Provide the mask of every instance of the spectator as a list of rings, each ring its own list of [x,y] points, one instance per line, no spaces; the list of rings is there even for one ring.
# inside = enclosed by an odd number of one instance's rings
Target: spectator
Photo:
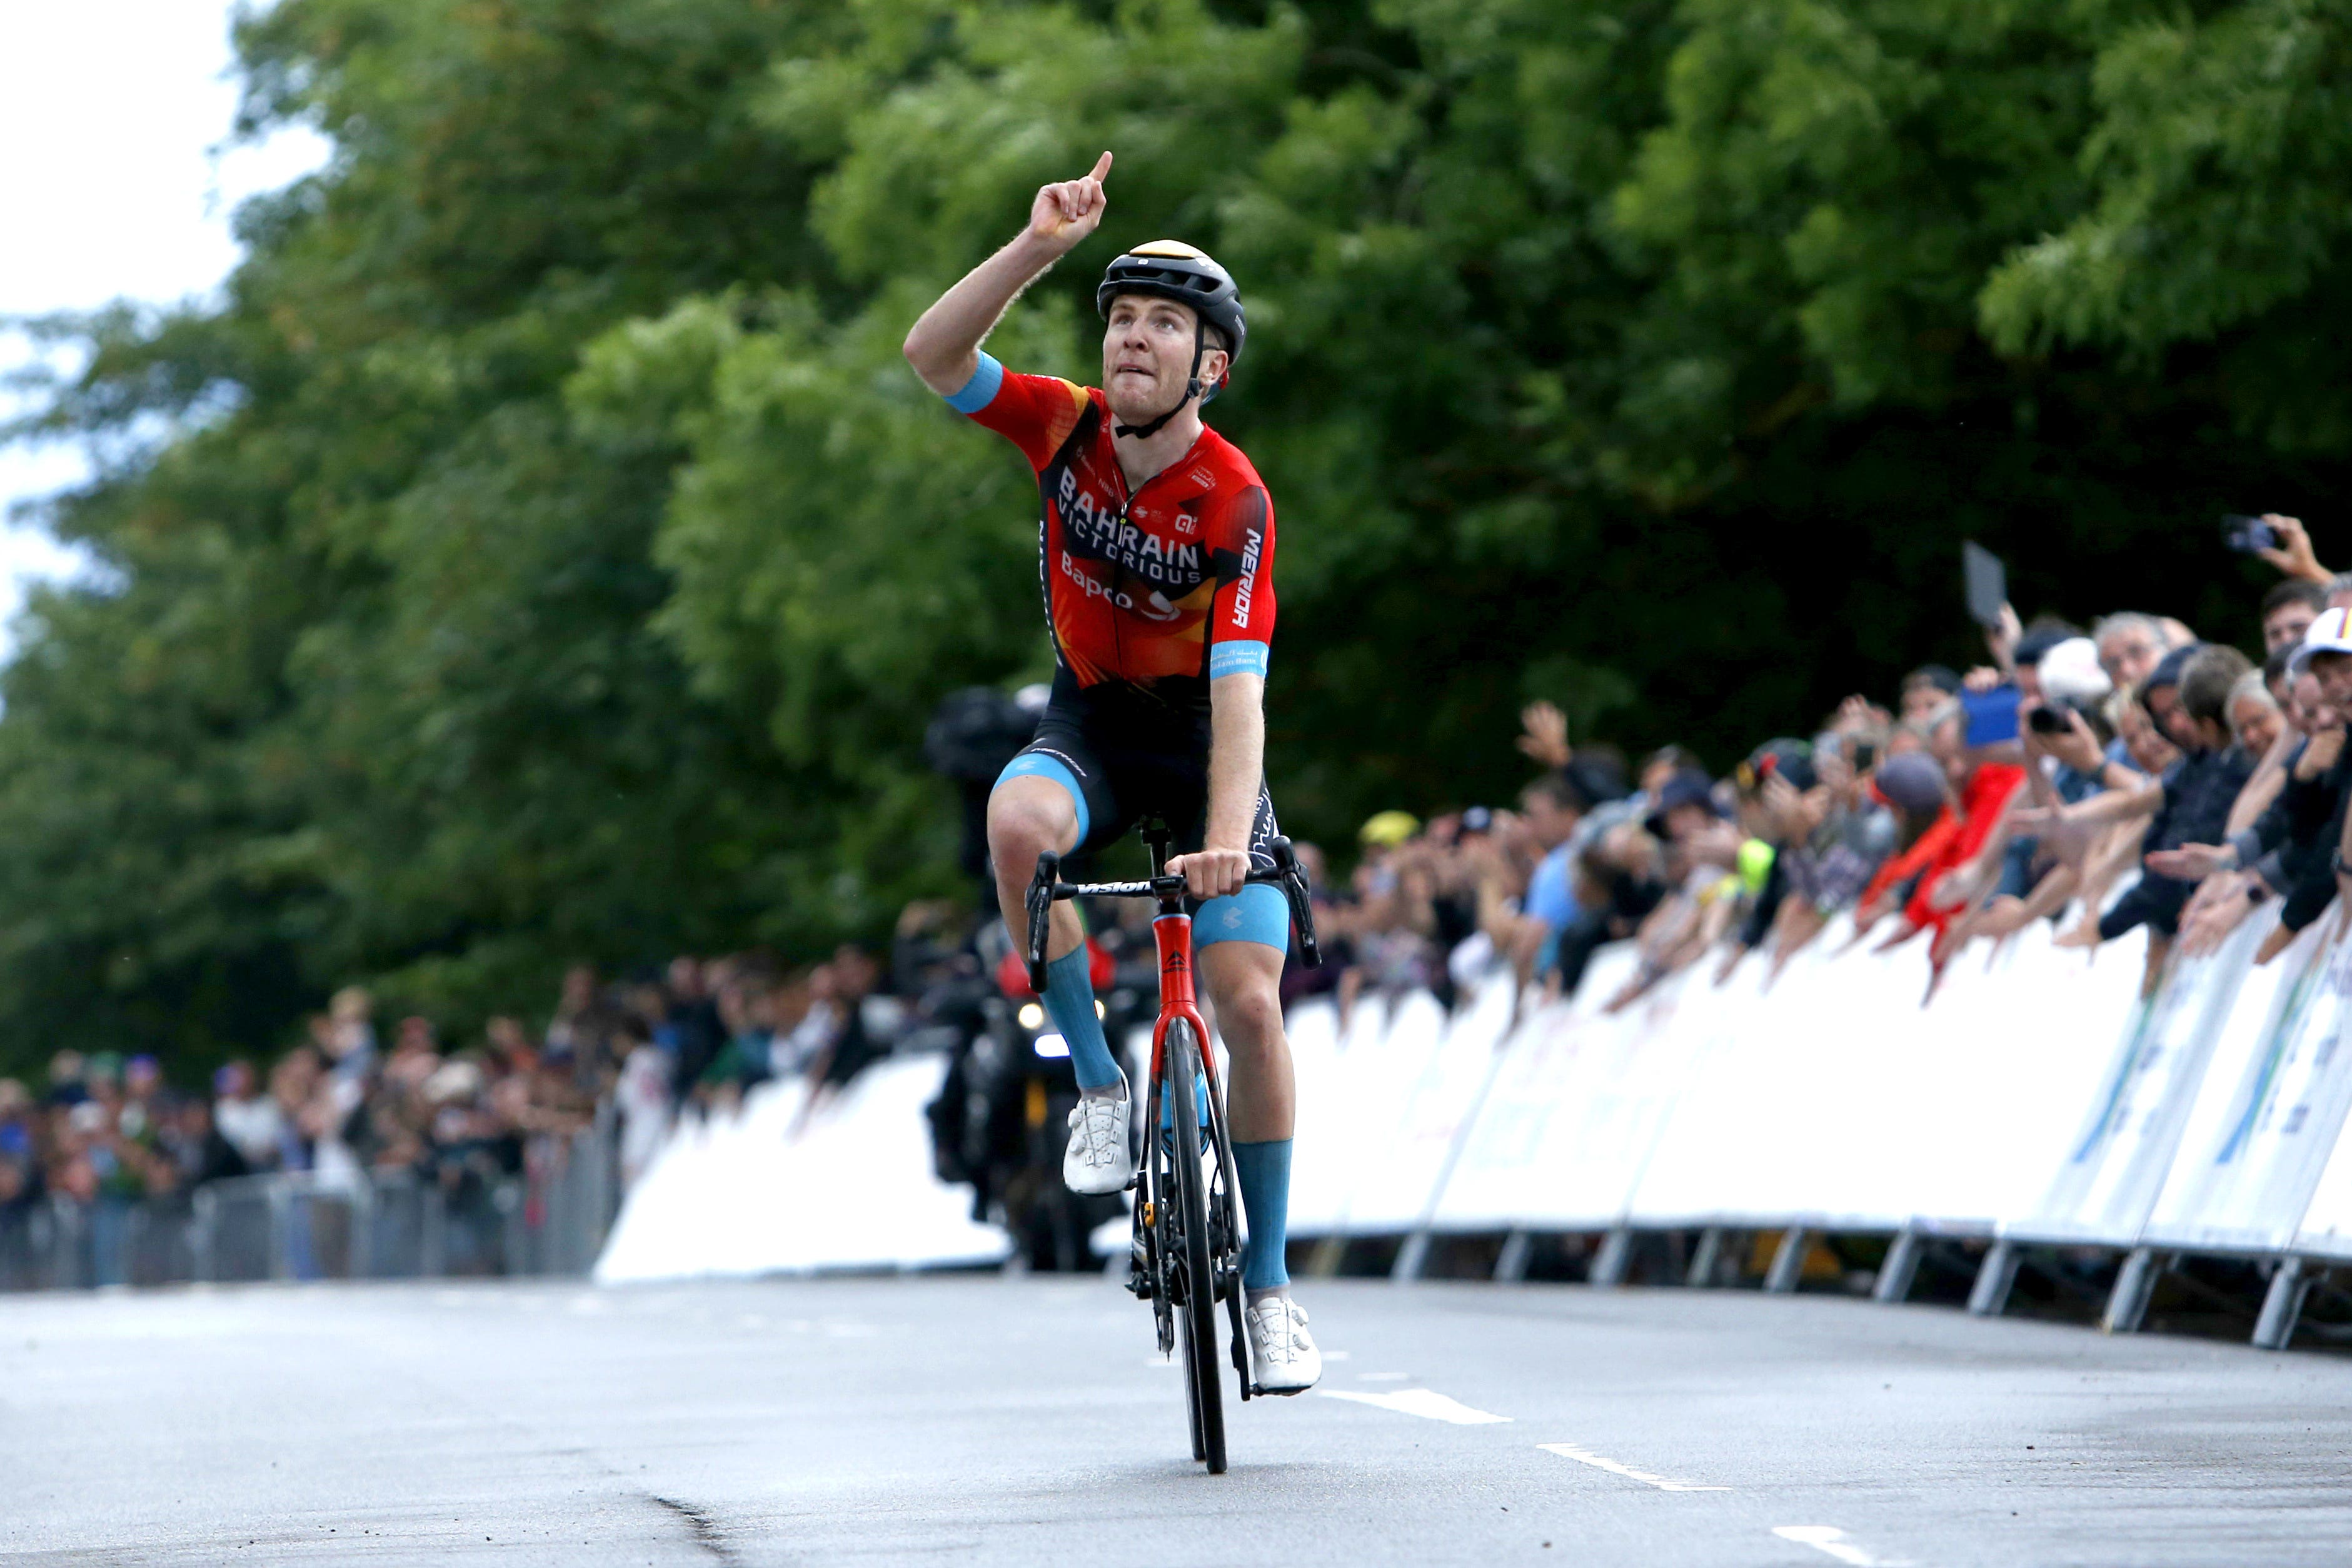
[[[2192,843],[2148,855],[2149,868],[2175,878],[2200,880],[2200,886],[2182,921],[2184,952],[2212,951],[2254,908],[2273,896],[2285,898],[2281,926],[2291,936],[2309,924],[2334,896],[2333,856],[2344,816],[2347,770],[2339,765],[2346,731],[2340,717],[2324,699],[2317,678],[2305,670],[2295,676],[2284,714],[2286,754],[2280,787],[2252,821],[2234,830],[2225,844]]]
[[[2300,644],[2308,626],[2327,605],[2328,588],[2326,584],[2295,577],[2274,585],[2263,598],[2260,612],[2260,626],[2265,655],[2275,654],[2284,649],[2290,651]]]
[[[2167,772],[2156,793],[2144,842],[2149,853],[2220,838],[2231,807],[2253,772],[2253,761],[2233,744],[2225,716],[2231,692],[2252,667],[2243,655],[2225,647],[2201,648],[2179,665],[2176,701],[2166,705],[2167,731],[2184,752],[2181,761]],[[2151,863],[2147,874],[2095,924],[2095,941],[2109,941],[2144,922],[2167,942],[2176,933],[2179,916],[2192,889],[2186,880],[2165,874]],[[2154,690],[2168,689],[2156,685],[2180,649],[2149,680]]]
[[[215,1075],[214,1124],[219,1134],[235,1148],[242,1163],[252,1171],[271,1168],[279,1162],[286,1128],[284,1111],[276,1098],[259,1093],[252,1063],[238,1058],[223,1066]]]
[[[1563,768],[1547,773],[1521,791],[1521,826],[1541,856],[1527,888],[1521,921],[1515,935],[1510,957],[1520,977],[1550,972],[1557,964],[1559,942],[1584,911],[1577,898],[1574,865],[1576,830],[1594,803]]]
[[[2165,627],[2156,617],[2134,612],[2120,612],[2098,621],[2092,633],[2100,663],[2111,685],[2119,689],[2135,689],[2151,674],[2170,647]]]
[[[695,957],[682,956],[672,959],[667,971],[668,1012],[664,1023],[656,1029],[655,1041],[673,1057],[673,1082],[690,1085],[700,1079],[725,1044],[726,1032],[707,978],[707,965]]]
[[[1941,710],[1961,691],[1961,679],[1949,668],[1940,665],[1927,665],[1909,673],[1901,683],[1897,713],[1901,721],[1906,724],[1923,723]]]

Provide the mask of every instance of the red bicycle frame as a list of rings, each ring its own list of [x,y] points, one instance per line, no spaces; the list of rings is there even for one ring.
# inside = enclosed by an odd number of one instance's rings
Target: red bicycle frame
[[[1191,1024],[1195,1040],[1200,1042],[1202,1074],[1213,1097],[1218,1089],[1217,1070],[1207,1027],[1198,1009],[1194,984],[1191,917],[1181,910],[1154,917],[1153,931],[1159,963],[1160,1004],[1153,1032],[1150,1079],[1157,1083],[1164,1074],[1164,1042],[1171,1021],[1181,1018]]]

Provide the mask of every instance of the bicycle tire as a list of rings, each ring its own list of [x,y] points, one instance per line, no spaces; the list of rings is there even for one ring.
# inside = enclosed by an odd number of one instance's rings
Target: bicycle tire
[[[1171,1155],[1176,1170],[1175,1197],[1182,1236],[1186,1281],[1181,1323],[1188,1396],[1195,1434],[1195,1456],[1215,1475],[1228,1468],[1215,1327],[1215,1281],[1211,1245],[1212,1223],[1202,1163],[1195,1083],[1201,1073],[1197,1045],[1188,1024],[1180,1018],[1171,1022],[1164,1045],[1174,1127]]]

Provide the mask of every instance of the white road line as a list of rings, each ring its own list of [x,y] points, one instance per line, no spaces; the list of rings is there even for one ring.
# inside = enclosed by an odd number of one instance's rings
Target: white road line
[[[1837,1527],[1822,1525],[1786,1525],[1773,1528],[1771,1532],[1776,1536],[1794,1542],[1811,1546],[1854,1568],[1914,1568],[1909,1560],[1880,1558],[1852,1542],[1844,1531]]]
[[[1631,1467],[1620,1461],[1599,1455],[1571,1443],[1537,1444],[1543,1450],[1666,1491],[1679,1492],[1729,1491],[1730,1488],[1677,1481]]]
[[[1318,1391],[1324,1395],[1457,1425],[1507,1424],[1512,1418],[1468,1407],[1448,1396],[1425,1389],[1411,1389],[1384,1393],[1326,1389]]]

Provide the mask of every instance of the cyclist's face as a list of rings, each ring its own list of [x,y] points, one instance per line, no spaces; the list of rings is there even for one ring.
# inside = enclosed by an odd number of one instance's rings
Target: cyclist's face
[[[1149,419],[1173,407],[1183,395],[1195,343],[1195,318],[1192,309],[1176,301],[1139,295],[1123,295],[1111,301],[1103,344],[1103,386],[1113,411],[1129,423]],[[1223,374],[1227,355],[1213,344],[1203,353],[1200,374],[1203,388],[1213,387]]]

